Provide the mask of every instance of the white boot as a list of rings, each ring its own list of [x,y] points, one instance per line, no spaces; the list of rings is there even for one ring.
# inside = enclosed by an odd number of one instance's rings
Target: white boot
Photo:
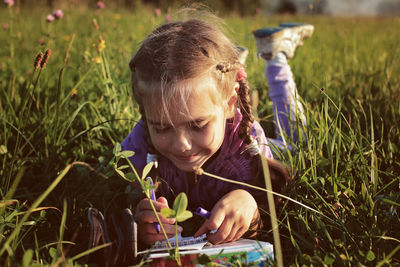
[[[303,41],[311,36],[314,30],[314,26],[310,24],[292,23],[283,23],[278,26],[280,27],[270,28],[264,28],[257,30],[253,32],[256,42],[258,55],[266,60],[270,60],[275,57],[277,53],[281,52],[285,53],[286,57],[289,59],[293,57],[295,52],[296,48],[303,45]]]

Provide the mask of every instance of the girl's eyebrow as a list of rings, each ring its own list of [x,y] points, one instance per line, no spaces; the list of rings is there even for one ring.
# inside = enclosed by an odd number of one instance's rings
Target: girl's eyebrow
[[[189,121],[184,122],[184,124],[189,123],[194,123],[196,124],[209,120],[212,115],[209,116],[196,118],[192,120],[187,120]],[[150,119],[147,119],[148,123],[152,124],[150,125],[161,126],[165,127],[172,126],[170,124],[162,123],[158,121],[154,121]]]
[[[147,119],[147,120],[150,124],[159,126],[163,125],[165,125],[160,122],[151,120],[152,119]]]

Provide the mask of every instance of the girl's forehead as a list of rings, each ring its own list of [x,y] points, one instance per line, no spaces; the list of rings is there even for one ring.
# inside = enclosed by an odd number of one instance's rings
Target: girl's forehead
[[[160,95],[158,97],[152,98],[149,104],[145,106],[146,115],[149,120],[164,124],[172,125],[182,121],[192,121],[208,117],[216,112],[223,112],[222,106],[223,106],[219,92],[214,79],[206,79],[198,79],[185,82],[179,85],[179,88],[175,88],[176,92],[168,97]]]

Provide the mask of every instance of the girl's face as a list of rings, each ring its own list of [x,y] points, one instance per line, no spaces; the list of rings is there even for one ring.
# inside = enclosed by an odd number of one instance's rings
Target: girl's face
[[[150,111],[150,107],[145,109],[148,126],[151,139],[154,146],[161,154],[173,162],[174,165],[181,170],[187,172],[193,171],[193,167],[201,167],[211,156],[215,154],[220,147],[223,141],[225,132],[225,120],[232,115],[234,110],[237,97],[235,88],[232,88],[232,95],[226,103],[215,103],[215,98],[211,95],[216,92],[216,83],[211,79],[208,81],[196,82],[192,88],[196,88],[196,92],[189,97],[187,104],[189,114],[180,112],[180,107],[176,105],[169,111],[171,122],[160,121],[160,116]]]

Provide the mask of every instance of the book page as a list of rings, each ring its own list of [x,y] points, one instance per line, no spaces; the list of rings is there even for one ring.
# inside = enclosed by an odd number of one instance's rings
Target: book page
[[[192,236],[186,237],[182,237],[180,233],[178,236],[178,243],[179,251],[190,250],[201,250],[204,246],[204,245],[208,243],[206,234],[204,234],[196,238]],[[161,242],[156,242],[156,244],[151,248],[147,250],[138,252],[138,254],[144,254],[150,252],[154,252],[165,251],[169,249],[168,244],[166,240],[165,240]],[[176,247],[176,236],[170,238],[169,241],[173,249],[174,248]]]

